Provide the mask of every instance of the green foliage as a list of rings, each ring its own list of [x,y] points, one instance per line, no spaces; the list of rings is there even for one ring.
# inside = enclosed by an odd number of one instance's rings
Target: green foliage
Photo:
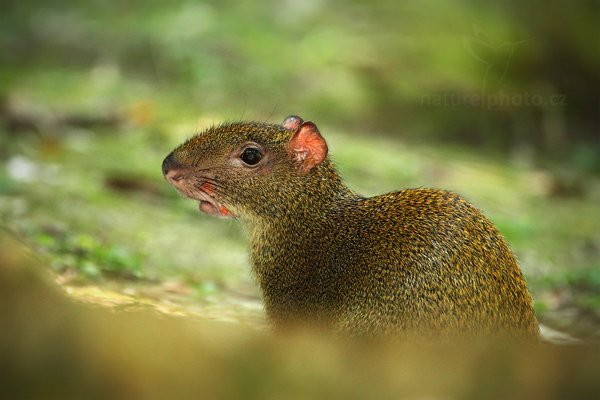
[[[296,112],[358,131],[376,128],[378,132],[422,139],[458,140],[507,154],[521,148],[566,162],[578,157],[579,147],[592,147],[593,151],[580,154],[582,169],[598,171],[597,113],[599,100],[592,89],[600,84],[600,53],[596,47],[596,13],[591,2],[578,2],[566,8],[559,0],[519,2],[419,1],[287,1],[280,4],[270,3],[174,0],[170,2],[47,2],[39,1],[5,3],[0,21],[2,27],[1,54],[11,55],[3,63],[0,92],[53,99],[58,109],[67,103],[83,109],[127,108],[141,99],[152,98],[160,115],[199,115],[232,119],[249,116],[266,120],[275,111],[284,115]],[[556,21],[561,21],[561,30],[555,30]]]
[[[575,306],[582,312],[592,313],[600,322],[600,264],[597,263],[586,267],[580,267],[574,270],[567,270],[562,278],[553,278],[553,285],[555,289],[566,289],[572,298],[571,302]]]
[[[38,246],[47,251],[51,259],[51,265],[58,273],[74,272],[81,275],[79,279],[90,280],[98,280],[108,276],[127,279],[137,279],[145,277],[142,270],[143,256],[117,244],[107,244],[90,235],[82,234],[75,234],[69,235],[43,232],[33,237]]]

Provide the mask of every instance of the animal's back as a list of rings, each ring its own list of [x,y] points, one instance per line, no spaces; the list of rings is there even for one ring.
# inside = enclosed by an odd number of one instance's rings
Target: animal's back
[[[531,299],[519,268],[504,239],[489,220],[478,210],[459,196],[451,192],[427,189],[410,189],[370,198],[362,199],[342,213],[342,218],[353,222],[344,239],[347,244],[339,258],[341,262],[354,259],[354,264],[347,264],[347,279],[352,282],[347,301],[351,305],[339,321],[341,325],[356,326],[361,320],[365,331],[416,331],[481,333],[522,332],[526,335],[537,336],[538,332]]]

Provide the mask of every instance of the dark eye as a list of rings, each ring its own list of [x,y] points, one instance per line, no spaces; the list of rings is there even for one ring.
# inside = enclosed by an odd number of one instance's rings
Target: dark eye
[[[255,165],[261,160],[262,156],[258,148],[250,147],[245,149],[241,155],[241,157],[242,161],[248,165]]]

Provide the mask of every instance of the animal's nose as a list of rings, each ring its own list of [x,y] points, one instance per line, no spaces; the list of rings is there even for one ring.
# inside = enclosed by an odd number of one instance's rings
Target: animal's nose
[[[162,165],[162,172],[166,177],[167,173],[176,165],[174,158],[173,153],[171,153],[163,160]]]
[[[162,167],[162,172],[165,177],[170,181],[176,181],[180,180],[182,176],[180,170],[181,166],[175,159],[173,153],[171,153],[163,160]]]

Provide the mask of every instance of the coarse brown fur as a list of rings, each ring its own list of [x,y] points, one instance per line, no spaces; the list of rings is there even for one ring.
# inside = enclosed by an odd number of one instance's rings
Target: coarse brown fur
[[[447,191],[430,189],[409,189],[369,198],[358,195],[345,186],[328,156],[303,170],[299,166],[305,153],[294,159],[288,148],[298,126],[239,122],[212,127],[188,140],[166,158],[162,170],[177,189],[188,196],[202,201],[210,214],[238,217],[250,239],[252,268],[263,294],[267,316],[277,328],[304,323],[354,335],[442,334],[507,335],[511,337],[538,338],[538,327],[532,306],[532,300],[518,265],[502,236],[482,213],[458,195]],[[263,158],[257,167],[249,168],[238,159],[247,143],[260,149]]]

